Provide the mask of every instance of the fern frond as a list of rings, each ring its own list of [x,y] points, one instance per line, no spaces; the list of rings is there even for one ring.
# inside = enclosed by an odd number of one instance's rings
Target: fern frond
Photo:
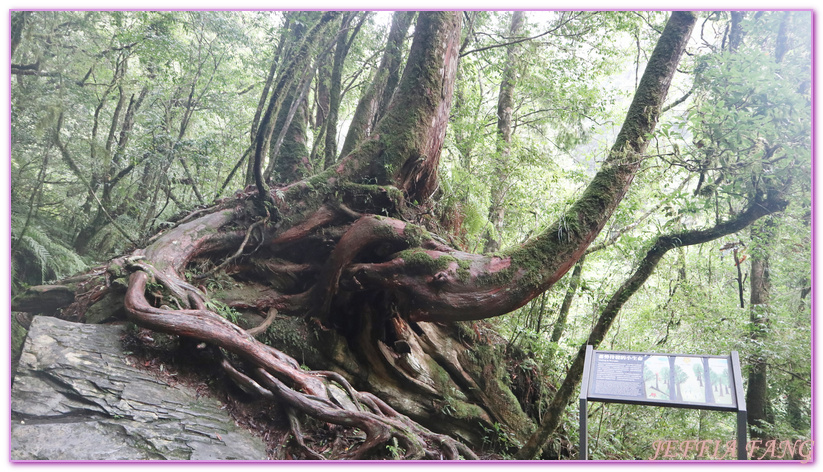
[[[22,240],[30,251],[31,254],[35,256],[41,272],[40,283],[44,283],[45,277],[46,268],[52,256],[45,247],[32,237],[28,235],[23,235]]]

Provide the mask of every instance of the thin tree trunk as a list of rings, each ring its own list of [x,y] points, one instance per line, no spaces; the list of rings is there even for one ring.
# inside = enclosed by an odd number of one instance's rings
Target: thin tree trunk
[[[742,41],[744,33],[742,29],[742,22],[745,17],[746,12],[742,11],[731,11],[731,26],[729,36],[729,51],[733,53],[736,52]]]
[[[733,249],[733,259],[735,263],[737,276],[736,278],[738,289],[738,295],[740,307],[741,309],[745,308],[744,297],[744,277],[742,271],[741,260],[738,253],[738,248]]]
[[[338,158],[337,130],[342,94],[342,76],[343,66],[351,45],[360,29],[366,16],[364,12],[350,35],[345,32],[350,27],[357,14],[355,11],[344,14],[341,25],[344,33],[338,37],[331,73],[329,96],[329,111],[326,120],[326,128],[324,148],[324,168],[329,168]]]
[[[316,109],[314,123],[315,134],[319,132],[324,126],[329,112],[330,102],[330,87],[332,63],[328,61],[323,61],[317,65],[316,87],[315,98],[315,107]]]
[[[581,279],[582,271],[585,260],[585,255],[578,260],[571,275],[569,285],[552,331],[550,341],[552,342],[546,363],[550,364],[557,350],[556,346],[563,334],[565,330],[568,314]]]
[[[278,65],[281,61],[283,51],[290,25],[291,19],[289,15],[285,15],[285,24],[281,32],[277,47],[274,53],[272,61],[266,81],[264,85],[252,123],[250,131],[250,141],[253,146],[258,133],[259,123],[268,98],[268,96]],[[249,185],[254,182],[253,172],[254,162],[250,158],[246,167],[245,185]]]
[[[312,173],[312,160],[307,142],[307,131],[309,120],[309,113],[307,100],[308,92],[318,65],[326,63],[327,50],[315,58],[306,55],[300,58],[301,63],[298,68],[294,82],[290,84],[278,114],[274,129],[278,130],[277,136],[270,148],[269,159],[264,175],[267,180],[272,180],[279,185],[288,184]],[[291,41],[298,43],[306,38],[307,25],[305,20],[294,23],[291,33]],[[297,15],[309,15],[304,18],[316,21],[320,17],[318,12],[302,12]],[[298,60],[292,53],[291,60]]]
[[[270,151],[269,164],[266,171],[266,177],[279,184],[288,184],[300,179],[311,172],[311,164],[309,160],[309,150],[307,144],[307,136],[308,114],[306,97],[312,78],[313,69],[309,60],[302,78],[294,84],[284,102],[290,106],[281,108],[275,128],[281,130]]]
[[[30,196],[27,215],[23,226],[17,238],[11,246],[11,252],[13,252],[19,245],[22,239],[26,234],[32,218],[37,208],[35,201],[39,199],[47,172],[49,159],[49,155],[51,147],[51,143],[48,143],[43,151],[43,161],[37,179],[37,183]]]
[[[260,199],[268,198],[268,186],[264,180],[264,173],[262,165],[264,156],[268,155],[275,122],[274,118],[278,115],[283,105],[285,97],[285,92],[294,82],[299,80],[298,76],[305,65],[311,48],[315,45],[323,32],[333,19],[338,16],[340,12],[326,12],[317,23],[309,31],[296,52],[291,57],[288,64],[282,71],[275,87],[272,92],[272,97],[266,111],[261,120],[255,142],[254,157],[254,179]]]
[[[772,217],[763,220],[751,228],[751,237],[753,246],[750,259],[751,263],[750,281],[751,285],[750,302],[751,341],[753,346],[759,346],[768,342],[771,282],[769,272],[769,242],[774,236],[774,222]],[[766,438],[770,436],[766,430],[774,421],[770,414],[768,390],[767,358],[755,347],[755,351],[749,361],[750,366],[747,385],[746,402],[751,436],[755,438]]]
[[[548,438],[558,426],[577,386],[581,380],[587,344],[597,348],[602,341],[622,307],[629,299],[646,281],[664,255],[673,248],[705,243],[736,232],[743,229],[761,217],[784,209],[788,203],[778,195],[770,195],[770,198],[753,201],[746,210],[732,219],[707,230],[690,231],[658,237],[656,241],[635,271],[610,298],[591,332],[587,341],[580,348],[562,384],[549,406],[543,422],[535,433],[517,455],[517,459],[531,459],[537,456]],[[669,385],[670,391],[675,386]]]
[[[31,14],[29,11],[17,11],[15,12],[11,12],[11,46],[9,60],[13,60],[14,55],[22,39],[22,34],[28,19]]]
[[[768,217],[751,228],[751,237],[752,247],[750,253],[751,268],[750,279],[750,314],[751,330],[750,339],[755,349],[751,359],[747,385],[746,402],[748,410],[748,423],[750,427],[750,433],[753,438],[770,439],[770,427],[774,425],[774,417],[769,397],[768,366],[769,359],[761,352],[760,346],[768,343],[770,327],[770,306],[771,284],[769,269],[769,245],[775,236],[776,224],[774,217]],[[780,25],[775,46],[775,63],[780,64],[789,47],[787,36],[787,30],[790,12],[785,12]],[[768,155],[770,150],[764,150]]]
[[[510,162],[512,126],[512,118],[514,106],[514,94],[520,69],[519,58],[520,43],[513,43],[508,46],[506,59],[499,91],[497,111],[497,131],[496,154],[492,164],[493,168],[493,174],[496,180],[495,185],[491,185],[490,194],[491,201],[488,218],[491,226],[485,233],[484,252],[491,253],[500,249],[502,232],[505,216],[505,203],[508,186],[508,177]],[[521,35],[525,19],[525,13],[521,11],[515,11],[512,16],[508,38],[515,38]]]

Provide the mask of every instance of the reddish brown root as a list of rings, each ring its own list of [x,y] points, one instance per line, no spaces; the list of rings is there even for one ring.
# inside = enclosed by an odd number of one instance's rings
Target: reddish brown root
[[[339,374],[327,371],[307,372],[300,369],[297,362],[281,352],[254,339],[249,331],[245,331],[206,308],[206,294],[172,274],[172,270],[161,271],[144,262],[126,260],[127,267],[135,271],[131,276],[125,301],[126,309],[137,324],[155,330],[189,337],[209,342],[242,359],[244,364],[251,365],[252,376],[246,374],[226,360],[222,365],[230,378],[248,392],[280,401],[288,406],[291,426],[297,444],[312,458],[323,458],[305,444],[298,419],[294,412],[299,412],[329,423],[358,429],[366,433],[366,440],[347,454],[346,458],[357,459],[369,457],[391,441],[395,441],[405,452],[404,458],[457,458],[456,451],[462,451],[465,458],[476,458],[470,450],[452,438],[431,432],[397,412],[373,395],[358,392]],[[151,306],[145,298],[146,284],[150,275],[193,308],[176,310]],[[331,399],[326,384],[330,380],[342,386],[355,406],[355,410],[340,405]],[[276,311],[271,309],[268,319],[269,324]]]
[[[397,220],[389,219],[382,219],[372,216],[365,216],[356,221],[344,234],[335,247],[320,274],[313,290],[314,298],[318,301],[314,315],[320,319],[327,319],[331,307],[332,299],[337,290],[341,274],[346,267],[364,248],[377,242],[393,244],[401,244],[407,248],[409,243],[403,235],[405,224]]]

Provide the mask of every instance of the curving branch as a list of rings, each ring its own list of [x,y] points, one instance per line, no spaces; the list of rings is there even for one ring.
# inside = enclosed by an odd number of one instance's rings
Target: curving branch
[[[613,147],[602,167],[579,199],[565,215],[539,235],[522,245],[498,254],[482,256],[446,249],[428,253],[429,259],[440,260],[445,256],[458,260],[428,275],[427,281],[406,276],[400,289],[408,295],[411,319],[419,321],[447,321],[483,319],[507,313],[519,308],[557,282],[577,261],[600,232],[628,190],[643,159],[671,81],[697,16],[690,12],[674,12],[649,61],[624,123]]]
[[[633,273],[617,290],[610,298],[600,315],[587,340],[580,348],[561,386],[550,403],[542,424],[516,457],[520,459],[531,459],[538,455],[549,436],[555,431],[572,396],[582,377],[586,346],[590,345],[596,348],[602,341],[623,306],[630,298],[647,280],[665,254],[672,249],[705,243],[742,230],[763,216],[784,210],[788,204],[781,193],[774,193],[766,197],[751,202],[747,209],[733,218],[708,229],[688,231],[659,236]]]

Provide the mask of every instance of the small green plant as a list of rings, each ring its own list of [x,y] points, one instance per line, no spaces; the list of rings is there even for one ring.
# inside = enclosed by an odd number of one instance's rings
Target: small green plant
[[[440,408],[441,413],[447,416],[454,416],[456,412],[456,409],[451,405],[450,401],[447,397],[446,401]]]
[[[163,285],[152,280],[151,280],[147,282],[146,286],[146,290],[149,292],[160,292],[164,289]]]
[[[398,442],[396,438],[392,438],[392,443],[386,445],[387,450],[389,451],[393,459],[401,459],[404,457],[406,450],[398,446]]]
[[[484,431],[483,441],[484,445],[493,450],[497,451],[504,452],[517,447],[517,444],[510,437],[508,433],[500,423],[497,422],[493,423],[491,428],[481,425]]]
[[[220,301],[216,300],[210,300],[206,302],[206,306],[209,310],[213,311],[218,314],[227,319],[233,323],[237,324],[241,316],[239,312]]]

